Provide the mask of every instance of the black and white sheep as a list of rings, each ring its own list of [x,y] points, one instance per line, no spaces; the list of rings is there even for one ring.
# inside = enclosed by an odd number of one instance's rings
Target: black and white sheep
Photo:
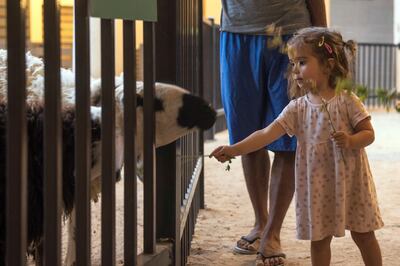
[[[26,103],[27,111],[28,150],[28,253],[35,249],[42,240],[43,232],[43,196],[42,192],[43,182],[43,133],[44,105],[43,74],[44,68],[42,60],[27,53],[26,59],[27,65],[27,98]],[[207,129],[211,127],[215,121],[216,115],[215,111],[201,98],[190,94],[184,89],[170,84],[156,83],[155,89],[156,132],[155,141],[156,147],[165,145],[188,133],[192,128]],[[62,103],[62,131],[63,167],[62,171],[63,181],[63,195],[64,213],[69,216],[74,217],[74,152],[75,102],[74,74],[69,70],[61,69]],[[5,50],[0,50],[0,206],[0,265],[4,265],[5,245],[5,219],[6,139],[7,100],[7,85],[6,66],[7,54]],[[100,80],[91,80],[91,105],[92,158],[91,171],[92,191],[98,192],[101,173],[101,151],[100,147],[101,129],[101,108],[98,104],[100,100]],[[117,77],[115,94],[116,105],[116,130],[115,134],[116,152],[116,175],[120,172],[123,162],[123,92],[122,79]],[[136,155],[141,156],[143,148],[143,83],[137,82],[137,118]],[[75,261],[75,245],[72,233],[76,222],[71,218],[69,228],[69,241],[66,261],[66,265],[72,265]],[[92,193],[93,198],[97,197],[97,193]]]

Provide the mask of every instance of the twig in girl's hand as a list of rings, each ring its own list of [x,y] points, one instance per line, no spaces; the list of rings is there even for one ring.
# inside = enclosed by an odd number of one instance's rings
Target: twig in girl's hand
[[[195,155],[197,154],[193,155],[177,155],[177,157],[181,157],[183,159],[196,159],[201,156],[203,157],[207,157],[211,158],[212,157],[208,154],[202,154],[204,155],[199,154]],[[230,164],[232,163],[232,159],[236,158],[235,157],[228,159],[228,163],[225,169],[226,171],[230,171],[231,167]]]
[[[320,97],[322,102],[322,106],[323,110],[327,113],[328,117],[328,120],[331,128],[334,134],[335,133],[337,132],[335,128],[332,120],[331,117],[330,113],[327,107],[327,102],[321,95]],[[346,163],[342,148],[340,150],[341,156],[343,161],[346,167]]]

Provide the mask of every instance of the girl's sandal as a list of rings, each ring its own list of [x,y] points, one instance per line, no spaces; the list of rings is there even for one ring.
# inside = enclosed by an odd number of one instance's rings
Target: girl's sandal
[[[284,266],[285,264],[285,260],[286,256],[284,253],[280,253],[268,256],[264,256],[262,253],[258,252],[255,264],[255,266]],[[268,264],[264,264],[267,262],[268,262]]]

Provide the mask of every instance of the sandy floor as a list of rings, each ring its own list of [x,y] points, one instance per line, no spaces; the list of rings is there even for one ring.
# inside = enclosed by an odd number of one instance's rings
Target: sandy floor
[[[248,265],[254,265],[255,256],[241,255],[233,255],[232,248],[239,237],[249,231],[253,222],[253,213],[245,186],[240,160],[233,160],[230,172],[225,171],[225,165],[221,165],[217,161],[205,158],[206,209],[200,211],[188,264],[193,266],[208,265],[227,265],[231,266]],[[377,232],[377,236],[381,244],[385,265],[391,266],[400,265],[397,255],[400,251],[400,174],[400,136],[400,113],[373,113],[373,122],[376,132],[376,142],[367,149],[376,184],[385,227]],[[308,241],[299,241],[295,239],[295,218],[293,206],[291,206],[284,222],[281,236],[283,248],[288,257],[288,265],[310,265],[309,246]],[[350,238],[346,236],[345,238],[334,239],[332,252],[333,258],[332,265],[351,266],[362,265],[361,258]],[[123,182],[119,182],[116,186],[116,211],[116,253],[117,265],[123,265]],[[101,205],[99,201],[91,204],[92,212],[92,265],[101,265]],[[205,143],[205,153],[209,154],[212,149],[218,145],[227,143],[227,133],[223,132],[216,135],[216,140]],[[143,226],[143,219],[139,216],[138,223],[138,253],[142,252]],[[138,215],[143,214],[142,184],[138,181]],[[63,230],[63,243],[62,252],[65,257],[67,233],[64,225]],[[27,265],[33,265],[31,259]]]
[[[206,208],[200,212],[192,245],[191,255],[189,259],[189,265],[195,266],[206,265],[254,265],[255,255],[236,255],[232,253],[232,247],[240,236],[248,233],[254,221],[253,213],[243,178],[240,159],[233,160],[230,172],[225,171],[225,165],[221,165],[215,160],[207,158],[205,162]],[[399,133],[400,129],[400,113],[372,112],[372,120],[376,133],[376,140],[367,150],[375,180],[381,211],[385,224],[384,228],[375,232],[381,245],[384,265],[392,266],[400,264],[398,257],[400,250],[400,141]],[[284,250],[288,256],[287,265],[310,265],[309,241],[300,241],[295,239],[295,218],[293,202],[286,217],[281,234],[281,239]],[[343,238],[337,238],[333,240],[332,249],[332,265],[363,265],[360,254],[348,234]],[[216,135],[216,140],[206,143],[204,152],[208,153],[218,145],[227,143],[227,133],[223,132]]]

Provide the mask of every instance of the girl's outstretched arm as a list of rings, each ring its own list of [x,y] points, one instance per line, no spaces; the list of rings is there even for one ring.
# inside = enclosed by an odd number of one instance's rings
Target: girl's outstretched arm
[[[345,133],[347,132],[340,131],[337,132],[331,135],[338,147],[343,148],[361,149],[369,145],[373,142],[375,138],[374,134],[374,130],[371,123],[369,117],[361,121],[356,125],[355,129],[355,133],[352,135]]]
[[[236,156],[250,153],[260,149],[264,147],[285,134],[286,133],[284,129],[278,122],[274,121],[267,127],[263,129],[256,131],[249,136],[243,140],[233,145],[229,146],[220,146],[215,149],[210,155],[210,157],[214,156],[218,161],[224,162]]]

